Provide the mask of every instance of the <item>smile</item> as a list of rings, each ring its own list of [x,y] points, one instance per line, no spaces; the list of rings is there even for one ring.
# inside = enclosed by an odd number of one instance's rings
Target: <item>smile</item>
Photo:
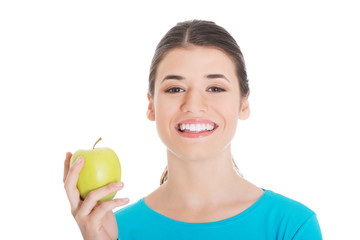
[[[182,123],[184,124],[178,125],[178,130],[182,132],[196,132],[211,131],[215,128],[215,124],[192,124],[186,123],[188,124]]]
[[[185,137],[192,137],[190,138],[198,137],[202,137],[210,135],[218,126],[216,123],[209,120],[203,119],[187,119],[189,120],[182,121],[176,125],[176,129],[178,130],[179,134]]]

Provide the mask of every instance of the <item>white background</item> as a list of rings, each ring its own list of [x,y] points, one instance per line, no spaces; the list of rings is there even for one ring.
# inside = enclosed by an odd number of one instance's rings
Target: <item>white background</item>
[[[275,191],[305,204],[317,213],[324,239],[360,239],[359,174],[360,117],[359,112],[359,54],[359,10],[354,1],[175,1],[48,1],[14,1],[0,2],[0,102],[1,198],[0,211],[1,224],[0,239],[81,239],[81,235],[72,216],[63,186],[63,162],[67,151],[90,148],[100,136],[104,139],[97,145],[111,147],[117,152],[122,165],[125,188],[116,196],[127,197],[134,203],[158,187],[161,174],[166,165],[165,147],[157,136],[155,124],[146,119],[148,70],[157,43],[166,32],[178,22],[191,19],[211,20],[224,27],[234,36],[243,52],[247,66],[251,92],[250,96],[251,116],[247,121],[239,121],[238,131],[232,145],[234,157],[245,178],[261,187]]]

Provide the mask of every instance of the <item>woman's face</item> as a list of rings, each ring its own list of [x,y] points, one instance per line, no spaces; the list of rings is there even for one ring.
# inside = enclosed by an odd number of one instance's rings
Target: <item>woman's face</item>
[[[239,84],[234,63],[230,57],[222,51],[209,47],[192,46],[184,48],[175,48],[166,53],[158,66],[156,74],[154,97],[149,101],[148,118],[156,122],[158,132],[161,139],[170,151],[179,157],[189,160],[199,160],[213,157],[228,148],[236,130],[238,119],[246,119],[249,115],[249,108],[247,98],[240,99],[240,93]]]

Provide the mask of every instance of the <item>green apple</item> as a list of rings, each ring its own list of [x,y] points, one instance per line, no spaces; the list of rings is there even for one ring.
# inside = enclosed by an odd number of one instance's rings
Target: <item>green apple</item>
[[[84,165],[82,169],[79,174],[77,185],[81,198],[85,200],[85,198],[89,192],[107,185],[114,182],[119,182],[121,179],[121,169],[120,162],[116,154],[112,149],[108,148],[96,148],[95,150],[95,145],[102,139],[100,138],[94,145],[93,149],[87,150],[79,150],[72,155],[70,162],[70,168],[79,156],[81,156],[84,158]],[[113,199],[116,193],[107,196],[100,200],[101,202]]]

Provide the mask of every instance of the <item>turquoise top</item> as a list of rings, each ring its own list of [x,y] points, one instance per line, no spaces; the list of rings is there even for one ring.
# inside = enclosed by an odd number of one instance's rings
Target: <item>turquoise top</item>
[[[144,201],[144,198],[115,212],[119,235],[117,236],[121,240],[153,239],[160,240],[175,240],[182,239],[186,240],[199,239],[213,240],[226,239],[257,240],[267,239],[266,240],[278,239],[289,240],[297,240],[301,239],[310,240],[318,240],[322,239],[321,233],[318,221],[315,213],[304,205],[300,203],[269,190],[264,190],[264,194],[254,204],[244,211],[234,216],[224,220],[214,222],[196,223],[190,223],[173,220],[149,208]]]

